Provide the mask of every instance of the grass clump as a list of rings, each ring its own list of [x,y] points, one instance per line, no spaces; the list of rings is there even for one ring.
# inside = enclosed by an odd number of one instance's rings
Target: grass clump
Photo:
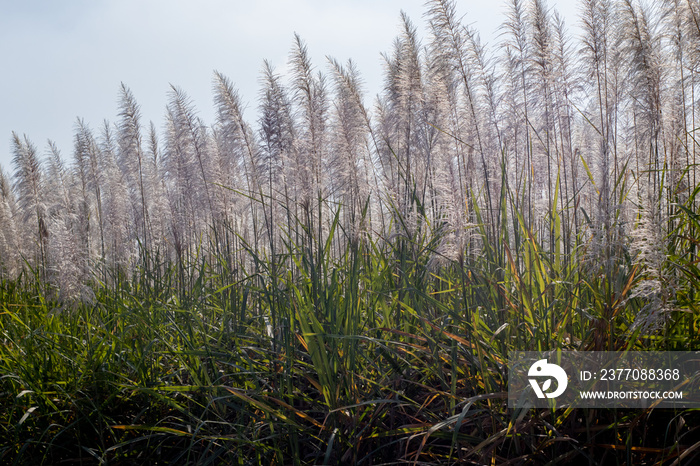
[[[119,121],[96,134],[79,119],[72,162],[68,167],[53,143],[44,162],[29,139],[13,135],[14,176],[0,175],[0,460],[5,464],[545,464],[552,463],[678,464],[698,459],[697,412],[649,410],[510,410],[505,407],[509,350],[699,350],[698,187],[695,156],[698,21],[695,0],[675,3],[665,12],[631,1],[585,1],[581,8],[582,40],[575,55],[563,21],[540,0],[509,2],[497,61],[470,27],[461,24],[453,1],[428,1],[426,46],[406,14],[392,52],[386,55],[385,85],[371,112],[365,106],[360,76],[354,65],[329,60],[329,75],[313,69],[305,43],[296,35],[288,66],[288,83],[265,62],[257,126],[245,122],[242,101],[226,76],[214,73],[215,123],[206,127],[184,90],[171,87],[163,135],[152,126],[144,138],[138,104],[127,86],[121,86]]]
[[[445,231],[425,219],[381,241],[367,236],[344,236],[336,214],[325,233],[298,221],[298,240],[287,238],[275,256],[262,254],[242,241],[252,260],[232,265],[202,258],[187,268],[153,261],[118,286],[95,286],[95,299],[67,309],[29,279],[2,282],[1,422],[0,456],[9,464],[70,462],[159,464],[282,463],[314,464],[394,462],[398,459],[431,463],[506,461],[515,458],[516,463],[627,457],[642,461],[678,459],[692,443],[695,412],[590,410],[520,411],[506,409],[507,351],[527,349],[590,349],[635,350],[693,348],[699,343],[686,329],[697,324],[694,314],[684,313],[665,330],[641,333],[634,323],[645,299],[625,294],[644,276],[626,255],[619,258],[614,279],[563,255],[552,254],[517,220],[520,231],[512,249],[477,225],[475,242],[480,240],[483,254],[449,260],[435,254]],[[678,210],[687,223],[695,220],[688,208]],[[677,267],[692,275],[692,266],[678,259]],[[187,293],[175,284],[184,281],[194,283]],[[180,276],[186,268],[193,276]],[[687,288],[679,296],[686,301]]]

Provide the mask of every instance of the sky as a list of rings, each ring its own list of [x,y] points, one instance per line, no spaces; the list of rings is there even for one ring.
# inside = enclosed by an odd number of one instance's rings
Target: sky
[[[400,10],[405,11],[417,27],[421,36],[426,37],[424,0],[364,0],[342,1],[308,0],[200,0],[196,2],[181,0],[51,0],[0,0],[0,168],[12,173],[12,132],[28,136],[43,157],[46,153],[48,140],[55,141],[65,161],[72,160],[74,128],[79,117],[98,133],[107,119],[114,124],[118,118],[118,99],[121,82],[130,88],[141,108],[142,126],[146,129],[151,121],[162,131],[170,86],[179,86],[193,101],[199,114],[208,125],[215,121],[212,85],[213,70],[221,72],[233,82],[247,107],[245,115],[250,123],[255,122],[263,60],[267,60],[280,72],[284,72],[296,32],[305,41],[316,70],[328,71],[327,56],[344,63],[352,57],[362,75],[368,104],[382,90],[382,52],[391,52],[393,40],[400,32]],[[499,27],[504,18],[505,0],[457,0],[457,10],[463,21],[479,31],[483,41],[493,45],[498,41]],[[577,20],[574,0],[549,0],[548,4],[565,16],[569,30],[573,30]]]

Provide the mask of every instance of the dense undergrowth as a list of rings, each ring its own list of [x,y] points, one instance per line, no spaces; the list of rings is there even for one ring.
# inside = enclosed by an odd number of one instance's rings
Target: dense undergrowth
[[[275,256],[262,257],[242,241],[253,260],[246,265],[201,259],[180,268],[147,254],[132,277],[113,277],[114,286],[94,285],[94,301],[69,309],[49,298],[41,282],[27,275],[1,285],[2,315],[0,456],[5,464],[131,464],[328,464],[439,463],[516,464],[570,461],[598,464],[605,459],[622,464],[667,464],[696,457],[698,414],[694,411],[652,410],[515,410],[506,408],[507,376],[505,366],[508,351],[528,349],[631,350],[700,349],[695,291],[700,275],[695,259],[668,251],[669,265],[684,273],[686,285],[674,297],[678,308],[658,330],[641,332],[633,324],[647,302],[629,293],[646,276],[624,253],[618,257],[613,277],[577,263],[575,258],[544,252],[539,240],[514,219],[517,235],[515,251],[480,228],[483,255],[435,262],[434,251],[440,227],[421,221],[415,229],[382,241],[344,235],[335,216],[326,236],[317,236],[315,227],[298,221],[296,241],[288,240]],[[686,229],[699,227],[695,213],[679,208],[677,230],[669,242],[678,251],[687,248]],[[328,248],[342,248],[333,257]]]

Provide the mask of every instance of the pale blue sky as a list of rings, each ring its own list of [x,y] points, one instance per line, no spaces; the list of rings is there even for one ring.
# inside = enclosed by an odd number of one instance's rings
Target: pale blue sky
[[[234,1],[216,0],[108,0],[100,1],[0,0],[0,167],[11,173],[11,131],[27,135],[44,155],[48,138],[56,142],[66,160],[71,160],[73,148],[72,136],[76,120],[80,116],[94,129],[99,129],[104,119],[116,122],[118,90],[121,81],[130,87],[141,107],[144,128],[152,120],[161,130],[170,82],[181,87],[193,100],[206,123],[213,124],[214,117],[211,86],[213,71],[219,70],[234,82],[248,108],[246,115],[252,124],[255,117],[262,59],[268,59],[280,72],[284,69],[295,32],[306,42],[316,67],[326,71],[326,55],[344,62],[350,57],[356,62],[365,81],[368,100],[380,91],[382,80],[381,52],[388,52],[399,29],[399,12],[403,9],[424,34],[424,0],[287,1],[279,0]],[[460,15],[480,32],[484,41],[493,42],[503,17],[504,1],[457,1]],[[570,30],[577,19],[573,0],[551,0],[547,3],[565,13]]]

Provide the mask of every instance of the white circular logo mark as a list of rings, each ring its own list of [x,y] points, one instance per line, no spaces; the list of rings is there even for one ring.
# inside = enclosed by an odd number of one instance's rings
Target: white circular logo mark
[[[537,379],[530,378],[529,381],[535,392],[538,398],[555,398],[561,395],[565,390],[568,384],[568,378],[566,373],[559,365],[548,363],[546,359],[542,359],[535,362],[530,368],[528,374],[529,377],[547,377],[540,387],[540,385]],[[550,393],[546,391],[551,387],[552,378],[557,381],[557,389]]]

